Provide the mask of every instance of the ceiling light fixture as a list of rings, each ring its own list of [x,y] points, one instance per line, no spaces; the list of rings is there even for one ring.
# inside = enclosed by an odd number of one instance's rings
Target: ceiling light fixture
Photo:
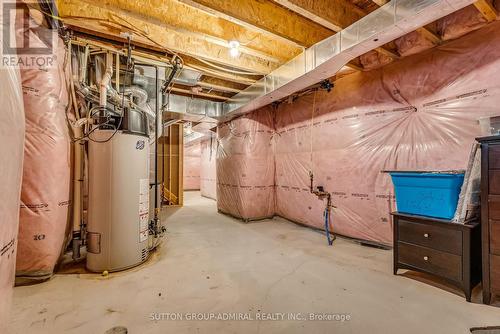
[[[229,42],[229,52],[231,56],[235,58],[239,56],[240,52],[239,50],[240,44],[238,41],[234,40],[230,41]]]

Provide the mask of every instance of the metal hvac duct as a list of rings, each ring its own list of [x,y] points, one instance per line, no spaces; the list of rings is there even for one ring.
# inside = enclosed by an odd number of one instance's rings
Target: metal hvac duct
[[[223,111],[220,116],[212,116],[222,120],[228,120],[266,105],[312,85],[326,78],[332,77],[351,60],[369,51],[381,46],[421,27],[475,2],[474,0],[393,0],[336,34],[316,44],[241,92],[232,97],[230,101],[223,103]]]
[[[227,102],[215,102],[175,95],[170,96],[168,111],[178,113],[180,119],[197,115],[202,115],[224,121],[252,111],[297,92],[334,75],[351,60],[432,22],[437,20],[475,2],[475,0],[393,0],[334,35],[314,45],[252,85],[234,96]]]

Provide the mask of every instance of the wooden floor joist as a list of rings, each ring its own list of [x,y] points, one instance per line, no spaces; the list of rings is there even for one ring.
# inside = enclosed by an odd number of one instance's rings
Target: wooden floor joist
[[[215,63],[226,65],[239,70],[247,71],[258,74],[266,74],[278,67],[279,63],[272,63],[261,58],[243,53],[238,57],[231,57],[228,48],[210,42],[205,39],[181,33],[166,26],[159,25],[131,16],[115,13],[114,11],[95,6],[79,0],[64,1],[58,8],[60,15],[67,24],[91,31],[95,34],[120,36],[124,33],[133,33],[133,38],[143,43],[156,47],[160,45],[167,49]]]
[[[358,71],[362,71],[364,70],[362,66],[360,65],[355,64],[351,62],[345,65],[345,66],[353,70]]]
[[[212,14],[218,16],[259,32],[264,32],[278,38],[293,42],[302,47],[309,47],[318,42],[332,35],[333,31],[305,17],[279,5],[270,0],[240,0],[236,1],[220,0],[179,0],[184,3],[188,4]]]
[[[474,3],[474,5],[488,21],[489,22],[496,20],[496,19],[498,15],[496,10],[490,2],[486,0],[479,0]]]
[[[391,0],[372,0],[372,2],[373,2],[379,6],[382,6],[388,3]]]
[[[187,68],[200,71],[202,74],[202,81],[200,81],[200,86],[207,88],[212,88],[217,91],[237,93],[255,82],[257,80],[245,76],[222,72],[214,71],[207,69],[202,66],[195,60],[187,56],[183,55],[184,67]],[[121,52],[124,56],[126,53],[125,46],[125,40],[121,40],[122,43],[118,43],[114,41],[110,40],[107,42],[93,38],[85,37],[78,35],[73,37],[75,42],[83,46],[89,44],[114,52]],[[162,55],[141,51],[135,46],[132,50],[132,54],[138,59],[142,59],[146,62],[151,62],[160,66],[164,66],[170,62],[172,55]]]
[[[273,1],[288,9],[310,19],[311,20],[333,31],[337,32],[350,25],[366,15],[364,11],[349,1],[343,0],[275,0]]]
[[[421,35],[435,44],[439,44],[442,43],[442,39],[439,36],[428,29],[424,27],[423,27],[416,29],[417,32],[421,34]]]
[[[216,17],[198,9],[176,1],[151,0],[147,1],[112,0],[81,0],[85,3],[123,15],[127,15],[159,25],[164,25],[179,32],[198,37],[219,45],[227,47],[230,40],[239,40],[241,44],[240,51],[251,55],[260,56],[264,59],[271,61],[285,62],[300,53],[301,49],[291,43],[277,40],[265,34],[251,30],[226,20]],[[61,6],[65,5],[68,0],[58,0]]]
[[[206,93],[205,92],[195,93],[188,89],[181,88],[174,86],[171,88],[171,92],[182,93],[188,96],[196,97],[207,98],[211,100],[222,101],[220,102],[226,101],[230,98],[228,97],[222,96],[214,94]]]
[[[385,47],[380,47],[375,49],[378,52],[394,59],[399,59],[400,57],[400,56],[397,52],[397,51],[390,50],[389,48]]]

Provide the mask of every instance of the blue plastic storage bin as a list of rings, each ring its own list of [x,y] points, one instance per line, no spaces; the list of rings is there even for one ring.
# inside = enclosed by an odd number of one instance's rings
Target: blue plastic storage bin
[[[455,213],[461,188],[464,178],[464,173],[440,173],[418,172],[390,172],[395,189],[396,201],[398,212],[447,219],[452,219]]]

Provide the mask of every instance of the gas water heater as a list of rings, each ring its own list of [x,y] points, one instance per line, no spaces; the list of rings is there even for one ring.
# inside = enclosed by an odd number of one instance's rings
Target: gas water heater
[[[140,116],[131,123],[129,117],[124,118],[124,124],[137,124],[131,127],[122,127],[117,131],[111,129],[94,131],[89,139],[89,196],[87,238],[87,269],[97,272],[122,270],[140,264],[148,258],[149,218],[149,141],[147,125],[147,120],[143,123]]]

